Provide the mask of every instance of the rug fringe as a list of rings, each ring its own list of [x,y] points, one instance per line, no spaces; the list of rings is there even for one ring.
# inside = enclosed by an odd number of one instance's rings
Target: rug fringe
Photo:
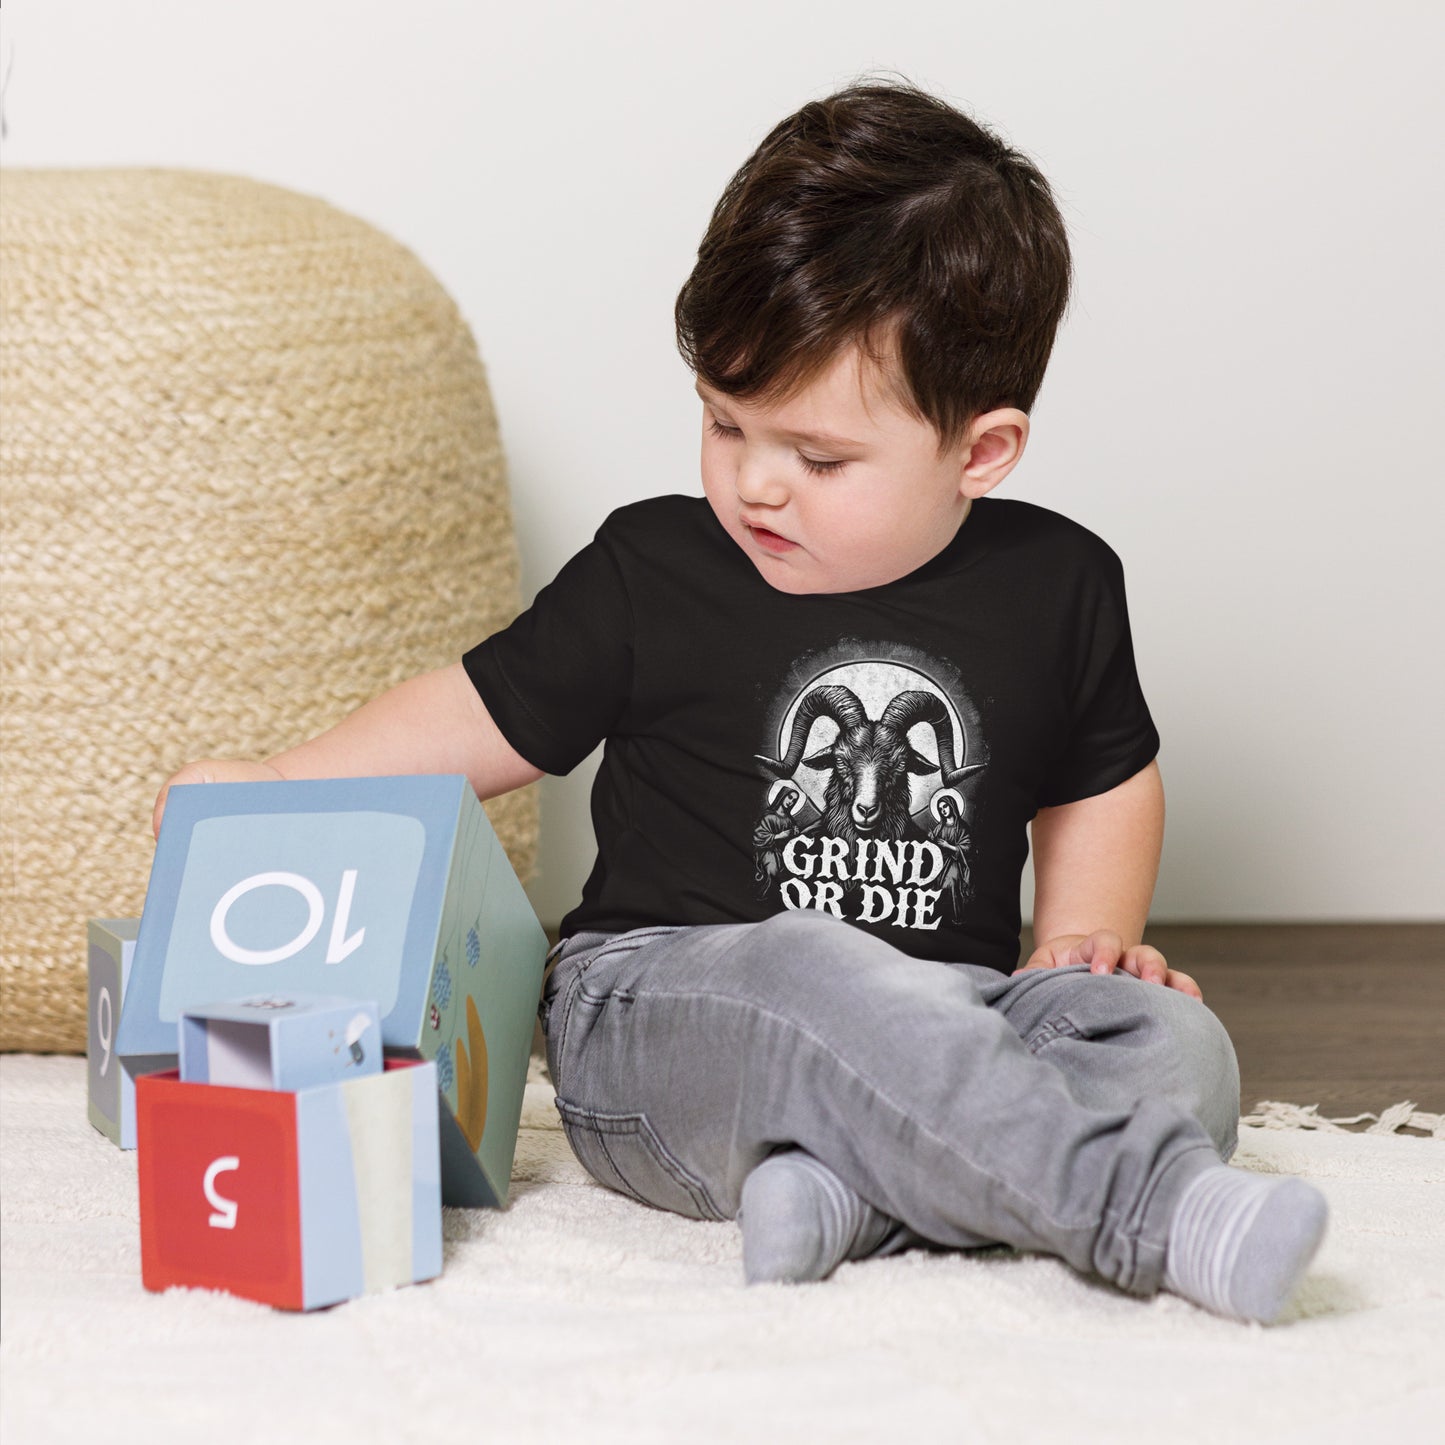
[[[1392,1134],[1405,1127],[1427,1131],[1433,1138],[1445,1140],[1445,1115],[1422,1111],[1411,1101],[1402,1101],[1389,1106],[1379,1115],[1369,1112],[1347,1117],[1326,1118],[1318,1113],[1318,1105],[1303,1106],[1291,1103],[1267,1100],[1256,1103],[1254,1112],[1241,1118],[1240,1125],[1276,1129],[1317,1129],[1342,1133],[1355,1132],[1340,1127],[1367,1119],[1376,1121],[1362,1132],[1369,1134]]]

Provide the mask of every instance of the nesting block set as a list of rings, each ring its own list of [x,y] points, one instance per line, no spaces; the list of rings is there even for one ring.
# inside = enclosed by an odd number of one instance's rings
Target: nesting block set
[[[144,1075],[136,1082],[143,1281],[153,1291],[177,1284],[218,1288],[286,1308],[310,1309],[439,1275],[442,1257],[438,1119],[435,1064],[383,1058],[376,1007],[350,999],[266,997],[182,1013],[179,1069]]]
[[[91,1117],[116,1143],[140,1147],[143,1278],[150,1289],[186,1283],[221,1288],[290,1308],[310,1308],[440,1272],[440,1204],[502,1207],[507,1199],[547,940],[466,778],[421,776],[176,787],[169,796],[142,917],[128,949],[124,921],[91,924]],[[137,1074],[132,1102],[123,1083]]]

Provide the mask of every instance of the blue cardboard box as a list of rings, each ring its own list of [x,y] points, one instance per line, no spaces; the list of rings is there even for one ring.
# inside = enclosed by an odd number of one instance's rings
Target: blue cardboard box
[[[335,997],[271,994],[237,1002],[224,1002],[182,1011],[179,1034],[179,1073],[181,1081],[292,1092],[382,1072],[381,1030],[375,1003]]]
[[[447,1204],[501,1206],[507,1197],[547,942],[522,888],[468,780],[458,774],[180,786],[169,794],[114,1046],[121,1059],[177,1055],[181,1013],[219,1000],[308,993],[376,1001],[384,1046],[396,1056],[436,1061],[439,1088],[443,1198]]]

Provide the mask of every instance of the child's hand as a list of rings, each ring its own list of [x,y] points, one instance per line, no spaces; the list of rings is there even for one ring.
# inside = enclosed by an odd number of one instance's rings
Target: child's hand
[[[218,782],[246,782],[283,780],[280,771],[266,763],[235,759],[205,759],[186,765],[168,779],[159,792],[153,811],[153,835],[158,838],[169,789],[175,785]]]
[[[1089,963],[1093,974],[1106,974],[1118,968],[1146,982],[1161,984],[1202,1000],[1202,992],[1190,975],[1169,968],[1163,955],[1151,946],[1140,944],[1125,950],[1119,935],[1111,930],[1098,930],[1088,935],[1064,935],[1051,940],[1036,948],[1026,964],[1016,972]]]

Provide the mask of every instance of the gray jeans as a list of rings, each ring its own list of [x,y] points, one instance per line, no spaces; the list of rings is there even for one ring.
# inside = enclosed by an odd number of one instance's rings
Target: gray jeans
[[[803,1148],[901,1226],[894,1241],[965,1248],[996,1244],[1049,1253],[1136,1296],[1159,1289],[1168,1229],[1179,1195],[1196,1173],[1231,1157],[1237,1142],[1239,1075],[1232,1043],[1218,1018],[1199,1000],[1127,974],[1091,975],[1086,965],[1005,975],[984,966],[920,961],[825,913],[794,910],[757,923],[577,935],[561,944],[539,1008],[563,1129],[579,1161],[597,1181],[643,1203],[701,1219],[733,1219],[748,1172],[777,1149]]]

